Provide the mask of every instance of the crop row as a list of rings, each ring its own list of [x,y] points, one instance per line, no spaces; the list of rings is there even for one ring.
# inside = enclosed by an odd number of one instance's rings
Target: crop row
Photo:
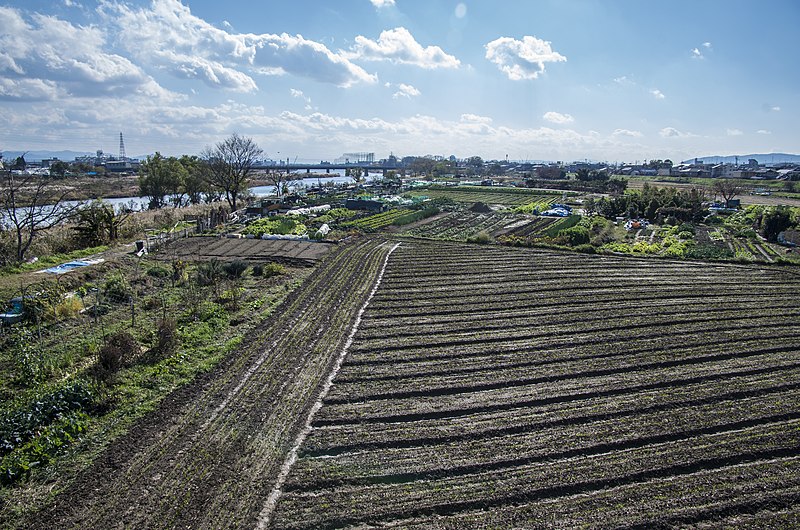
[[[411,213],[409,210],[395,208],[380,213],[357,219],[341,223],[341,226],[347,228],[354,228],[368,232],[372,232],[391,225],[397,220]]]
[[[443,440],[425,445],[390,447],[305,458],[298,461],[295,482],[288,484],[288,489],[317,490],[345,484],[370,484],[402,480],[427,479],[439,476],[454,476],[492,470],[497,471],[529,464],[592,454],[598,454],[685,439],[710,433],[729,432],[790,419],[800,419],[800,412],[786,413],[786,404],[800,399],[800,388],[796,387],[777,393],[746,398],[642,412],[625,416],[619,415],[610,418],[584,419],[580,423],[572,422],[508,432],[485,432],[467,439]]]
[[[800,447],[800,344],[798,278],[786,269],[619,259],[523,249],[503,249],[406,239],[393,254],[382,283],[365,313],[347,358],[315,418],[276,510],[273,526],[288,528],[358,525],[440,526],[505,525],[502,513],[518,527],[543,525],[552,512],[578,524],[604,523],[696,525],[741,513],[763,521],[771,508],[780,513],[800,501],[797,452]],[[725,481],[741,469],[752,480],[737,489]],[[635,495],[645,498],[646,510],[634,517],[619,506],[636,506]],[[591,497],[618,519],[597,519]],[[705,503],[698,491],[712,492],[715,504]],[[656,492],[677,496],[658,500]]]
[[[800,515],[796,509],[800,496],[800,456],[742,463],[718,469],[689,472],[676,477],[656,478],[591,492],[506,506],[494,507],[490,510],[474,509],[434,518],[424,516],[382,523],[381,528],[429,529],[526,527],[545,528],[640,528],[689,526],[695,528],[795,528],[800,526]]]
[[[509,221],[507,216],[496,214],[484,214],[465,211],[463,212],[454,212],[433,221],[406,231],[405,235],[424,238],[459,241],[465,241],[481,232],[489,234],[504,227]]]
[[[720,378],[708,378],[641,390],[609,393],[567,400],[553,400],[537,404],[525,403],[507,403],[500,406],[417,420],[411,429],[404,423],[391,421],[363,423],[356,421],[350,422],[326,423],[326,418],[320,418],[304,447],[305,453],[312,456],[322,456],[382,448],[406,448],[473,440],[484,436],[533,432],[543,429],[582,424],[595,421],[630,417],[649,413],[668,412],[674,409],[707,405],[781,393],[798,388],[797,378],[800,373],[800,367],[775,371],[768,370]]]
[[[559,218],[549,217],[534,217],[527,222],[514,227],[513,229],[503,233],[503,235],[522,237],[534,237],[559,221]]]
[[[449,514],[460,511],[479,508],[492,509],[497,506],[555,498],[637,483],[642,481],[724,469],[732,466],[771,459],[793,457],[800,442],[800,420],[759,425],[744,429],[701,435],[596,455],[582,456],[525,464],[498,473],[492,470],[461,475],[421,480],[403,481],[311,491],[285,492],[279,506],[277,519],[285,519],[284,527],[308,528],[318,526],[336,526],[422,515]]]

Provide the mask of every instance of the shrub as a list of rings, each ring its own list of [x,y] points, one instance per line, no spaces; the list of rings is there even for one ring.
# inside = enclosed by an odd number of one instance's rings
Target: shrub
[[[235,261],[227,263],[222,267],[225,274],[229,279],[236,279],[241,278],[248,267],[248,265],[245,261],[241,260],[235,260]]]
[[[130,285],[124,276],[120,273],[115,273],[110,275],[103,286],[102,291],[105,296],[111,300],[117,302],[129,301],[132,291]]]
[[[69,296],[56,305],[54,309],[56,319],[72,318],[78,315],[83,308],[83,305],[80,299],[76,296]]]
[[[206,286],[211,285],[216,285],[218,281],[224,276],[223,263],[213,257],[212,259],[199,265],[197,269],[197,284]]]
[[[580,226],[574,226],[574,227],[563,229],[558,232],[558,237],[563,238],[566,243],[571,246],[575,246],[588,244],[590,241],[590,232],[586,227]]]
[[[258,264],[253,266],[253,276],[262,276],[268,278],[279,275],[284,274],[286,271],[284,266],[278,263],[269,263],[265,265],[263,264]]]
[[[108,337],[98,354],[98,360],[94,374],[99,380],[108,381],[114,377],[118,371],[132,360],[138,353],[140,349],[139,345],[135,338],[129,333],[124,331],[120,331]]]
[[[485,231],[481,231],[476,234],[467,238],[466,240],[468,243],[487,244],[492,242],[491,236]]]
[[[154,265],[147,269],[147,275],[156,278],[165,278],[169,277],[171,273],[169,269],[161,265]]]
[[[177,327],[175,320],[168,318],[160,321],[157,328],[156,337],[156,344],[152,347],[148,353],[148,361],[155,362],[173,355],[177,350],[179,342]]]

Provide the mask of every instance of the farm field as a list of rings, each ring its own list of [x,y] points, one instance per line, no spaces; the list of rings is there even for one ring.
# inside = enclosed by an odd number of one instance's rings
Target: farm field
[[[294,263],[312,264],[322,259],[331,249],[330,244],[306,241],[281,240],[243,239],[206,237],[194,237],[186,239],[177,240],[171,244],[169,252],[165,254],[165,258],[172,258],[176,257],[185,260],[205,260],[213,258],[226,261],[231,261],[237,259],[249,261],[270,261]]]
[[[321,263],[275,312],[265,327],[246,336],[239,350],[194,382],[172,394],[124,436],[113,442],[90,466],[54,496],[42,510],[12,523],[19,528],[108,528],[125,527],[238,528],[255,524],[286,456],[347,339],[359,311],[372,290],[393,246],[382,240],[363,239],[338,248]]]
[[[652,260],[404,239],[390,257],[381,283],[367,307],[344,362],[314,419],[269,521],[273,528],[308,528],[373,525],[427,528],[521,527],[790,526],[800,521],[800,309],[800,277],[793,268]]]
[[[539,217],[517,214],[513,215],[496,213],[478,213],[467,210],[462,210],[444,215],[431,222],[403,231],[404,235],[421,238],[451,241],[465,241],[483,231],[492,237],[503,236],[511,236],[525,238],[536,238],[552,231],[557,231],[564,222],[566,218]]]
[[[545,194],[537,190],[528,190],[524,188],[510,188],[471,186],[441,187],[436,186],[409,192],[405,196],[412,197],[426,196],[433,199],[444,198],[463,203],[472,203],[479,202],[496,205],[515,206],[520,206],[533,203],[538,203],[540,208],[544,208],[560,199],[562,192],[556,192],[552,194]]]

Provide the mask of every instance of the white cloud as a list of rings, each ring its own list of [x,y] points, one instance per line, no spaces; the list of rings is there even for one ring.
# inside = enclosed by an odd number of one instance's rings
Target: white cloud
[[[772,110],[770,111],[777,112],[781,111],[781,107],[779,106],[773,106],[769,109]]]
[[[641,137],[644,135],[640,132],[635,130],[621,129],[618,128],[613,131],[612,136],[617,137]]]
[[[654,96],[656,99],[661,100],[665,99],[666,97],[660,90],[656,89],[652,89],[651,91],[650,89],[650,94]]]
[[[539,39],[534,36],[524,36],[522,40],[518,40],[508,37],[501,37],[485,45],[486,52],[485,57],[494,64],[512,80],[535,79],[545,71],[545,63],[552,62],[565,62],[567,58],[552,49],[550,42]]]
[[[304,101],[306,110],[312,110],[312,104],[311,106],[312,101],[310,97],[306,96],[302,90],[292,88],[290,91],[290,95],[294,98],[300,99]]]
[[[306,39],[300,35],[276,34],[239,34],[220,29],[193,15],[188,7],[177,0],[153,0],[150,7],[138,9],[123,3],[111,0],[101,3],[98,10],[108,26],[117,28],[119,44],[136,59],[182,78],[197,79],[212,87],[242,92],[257,91],[257,84],[250,74],[290,74],[344,87],[359,83],[374,83],[377,79],[339,53],[334,53],[321,43]]]
[[[460,61],[455,57],[446,53],[439,46],[430,46],[424,47],[418,43],[406,28],[400,27],[394,29],[382,31],[377,41],[372,40],[360,35],[355,38],[355,43],[346,55],[350,59],[373,61],[390,61],[397,64],[407,64],[421,67],[426,69],[447,68],[456,68],[460,67]]]
[[[543,115],[543,119],[549,122],[557,124],[565,124],[574,122],[574,118],[569,114],[564,114],[552,111],[548,111]]]
[[[762,135],[771,135],[772,133],[771,131],[763,129],[759,129],[761,130],[757,130],[756,133]]]
[[[14,100],[47,100],[59,97],[101,97],[143,94],[153,97],[170,98],[176,97],[162,88],[138,66],[125,57],[107,51],[105,31],[95,26],[77,26],[53,16],[34,14],[27,21],[19,10],[0,6],[0,19],[3,23],[0,27],[0,78],[5,78],[0,91],[0,98]]]
[[[623,85],[632,84],[632,83],[627,76],[624,75],[613,79],[614,82],[618,84]]]
[[[393,98],[396,99],[403,97],[410,99],[418,96],[422,94],[418,89],[411,85],[401,83],[398,86],[399,90],[393,94]]]
[[[375,7],[379,9],[381,8],[390,7],[395,5],[395,0],[370,0],[370,1]]]
[[[462,2],[461,2],[456,5],[454,12],[455,17],[460,19],[465,17],[467,13],[467,6]]]
[[[659,130],[659,135],[663,138],[680,138],[697,137],[698,135],[688,132],[683,132],[676,129],[672,127],[667,127]]]
[[[691,50],[691,58],[699,60],[705,59],[705,52],[709,51],[713,51],[713,47],[711,42],[705,41],[700,46],[696,47]]]
[[[726,131],[726,135],[729,136],[740,136],[744,134],[742,130],[736,129],[727,129]]]
[[[467,113],[461,115],[460,120],[461,123],[472,124],[479,124],[488,125],[493,122],[493,118],[473,114]]]

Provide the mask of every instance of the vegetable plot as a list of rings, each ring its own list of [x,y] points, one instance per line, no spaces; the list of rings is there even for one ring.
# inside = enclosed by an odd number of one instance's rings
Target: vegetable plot
[[[252,528],[277,478],[280,469],[351,330],[357,314],[374,285],[392,246],[382,241],[368,239],[338,248],[321,264],[275,313],[267,327],[244,338],[241,348],[210,373],[171,395],[141,423],[114,443],[43,511],[18,525],[23,528],[153,528]]]
[[[531,527],[703,526],[708,525],[792,526],[800,520],[800,307],[798,274],[786,268],[659,261],[405,239],[390,259],[381,284],[367,308],[346,359],[320,409],[282,490],[271,525],[278,529],[376,525],[424,528]]]

